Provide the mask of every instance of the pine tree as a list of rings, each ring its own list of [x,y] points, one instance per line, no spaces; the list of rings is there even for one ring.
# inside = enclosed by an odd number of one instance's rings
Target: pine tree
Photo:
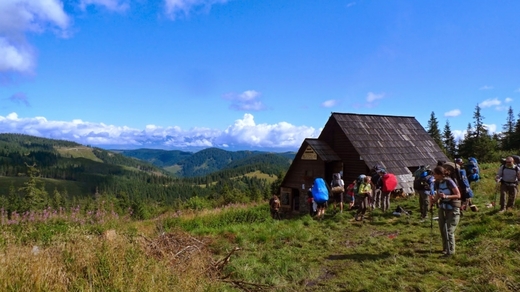
[[[64,199],[60,192],[58,191],[57,187],[55,187],[52,197],[52,207],[57,210],[60,207],[64,207]]]
[[[495,153],[498,146],[497,141],[490,135],[489,135],[486,127],[483,122],[484,117],[480,114],[480,108],[477,104],[474,116],[474,126],[473,130],[469,122],[467,132],[465,135],[465,139],[459,144],[459,155],[462,157],[476,157],[480,162],[494,161],[496,155]]]
[[[451,158],[454,158],[457,152],[457,147],[453,133],[452,133],[449,121],[446,121],[446,122],[443,133],[443,145],[446,152],[446,155]]]
[[[517,119],[515,125],[514,130],[511,141],[511,148],[514,149],[520,149],[520,112],[517,116]]]
[[[430,136],[431,136],[438,146],[442,149],[444,149],[440,130],[437,118],[436,119],[435,114],[432,110],[430,118],[428,122],[428,127],[427,131]]]
[[[12,212],[20,210],[21,204],[21,199],[15,188],[13,184],[11,184],[9,188],[9,190],[7,200],[8,204],[7,204],[6,208],[8,212],[9,219],[11,219],[10,215],[11,217]]]
[[[43,185],[39,189],[37,183],[38,183],[37,178],[39,175],[39,171],[36,167],[36,163],[31,166],[26,164],[27,168],[27,174],[29,177],[29,181],[25,182],[23,187],[19,188],[19,190],[24,196],[24,206],[21,208],[24,210],[42,210],[47,204],[48,199],[48,195],[43,186]]]
[[[474,118],[475,138],[479,139],[482,135],[487,135],[488,133],[487,128],[483,123],[484,116],[482,116],[480,110],[481,110],[479,105],[477,104],[476,108],[475,106]]]
[[[510,105],[508,112],[506,122],[507,123],[503,125],[502,130],[503,128],[503,133],[501,138],[502,144],[502,149],[508,151],[506,150],[510,150],[514,149],[513,146],[514,136],[516,125],[512,107]]]

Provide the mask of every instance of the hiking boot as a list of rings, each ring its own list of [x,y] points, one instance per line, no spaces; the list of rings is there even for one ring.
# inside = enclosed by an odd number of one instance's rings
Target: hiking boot
[[[506,209],[502,209],[497,212],[499,213],[503,213],[507,210]]]
[[[473,212],[478,212],[478,207],[475,205],[471,205],[470,208]]]

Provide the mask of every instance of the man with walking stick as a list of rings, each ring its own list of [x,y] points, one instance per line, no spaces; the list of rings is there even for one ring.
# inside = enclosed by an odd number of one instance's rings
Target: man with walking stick
[[[510,156],[505,159],[505,164],[501,166],[498,170],[496,175],[496,179],[497,183],[500,182],[500,213],[513,208],[516,197],[517,191],[517,185],[520,178],[520,167],[514,164],[514,159]],[[507,205],[506,202],[506,196],[507,198]]]
[[[460,211],[461,203],[460,192],[456,183],[446,174],[446,170],[441,166],[438,166],[432,171],[435,178],[435,194],[431,201],[430,208],[433,208],[433,204],[439,202],[438,214],[439,220],[438,218],[439,227],[442,239],[443,249],[443,255],[440,257],[452,257],[455,253],[455,231],[460,219]]]

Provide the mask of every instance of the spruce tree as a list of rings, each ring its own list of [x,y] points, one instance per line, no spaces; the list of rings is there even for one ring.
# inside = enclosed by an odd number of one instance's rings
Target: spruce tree
[[[495,161],[496,151],[498,144],[496,140],[489,134],[487,128],[483,122],[484,117],[480,114],[480,108],[477,104],[474,114],[474,128],[472,129],[469,123],[465,138],[459,145],[459,155],[462,157],[476,157],[479,161],[484,162]]]
[[[446,152],[446,155],[451,158],[454,158],[457,152],[457,147],[453,133],[452,133],[449,121],[446,121],[446,122],[443,133],[443,145]]]
[[[433,139],[440,148],[444,150],[443,143],[439,126],[437,118],[436,119],[435,114],[432,110],[430,118],[428,122],[428,127],[427,131],[428,133]]]
[[[479,105],[477,104],[475,108],[474,117],[474,124],[475,138],[479,139],[482,135],[488,135],[487,128],[483,123],[484,115],[483,117],[480,111],[481,109]]]
[[[508,112],[506,122],[507,123],[503,125],[502,130],[503,128],[503,133],[501,138],[502,144],[502,150],[510,150],[514,149],[513,146],[513,142],[516,125],[512,107],[510,105]]]
[[[24,183],[23,187],[19,188],[19,190],[24,196],[24,204],[22,208],[24,210],[42,210],[47,204],[48,199],[48,195],[43,186],[43,185],[39,189],[37,183],[37,177],[39,177],[39,171],[36,167],[36,163],[31,166],[26,164],[27,168],[27,174],[29,177],[28,181]]]
[[[520,112],[517,116],[517,119],[515,125],[514,130],[511,141],[511,148],[514,149],[520,149]]]

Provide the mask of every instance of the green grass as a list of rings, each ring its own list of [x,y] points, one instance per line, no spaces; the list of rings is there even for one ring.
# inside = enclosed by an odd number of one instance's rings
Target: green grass
[[[93,148],[88,147],[84,146],[79,146],[77,147],[57,147],[55,148],[61,155],[65,157],[80,158],[86,158],[95,161],[100,162],[104,162],[96,156],[93,152]]]
[[[182,166],[178,165],[171,165],[173,166],[164,167],[165,170],[173,174],[177,174],[178,173],[182,170]]]
[[[364,222],[355,222],[353,210],[335,214],[330,208],[323,219],[318,221],[307,215],[286,216],[281,220],[270,219],[268,205],[235,205],[220,209],[196,211],[185,210],[176,214],[166,214],[152,220],[116,222],[109,225],[84,226],[60,221],[19,227],[3,226],[0,259],[7,257],[4,268],[0,268],[0,281],[7,289],[23,291],[182,291],[519,291],[520,284],[520,206],[511,212],[500,214],[496,208],[485,208],[494,199],[495,182],[488,178],[473,186],[476,196],[474,200],[480,210],[476,212],[465,211],[456,232],[457,254],[449,259],[439,258],[442,247],[437,221],[420,221],[418,198],[414,196],[392,201],[392,211],[398,205],[412,211],[412,215],[399,217],[377,210],[371,211]],[[198,246],[199,257],[192,256],[179,262],[174,256],[180,251],[166,249],[151,255],[148,248],[161,249],[160,238],[166,234],[175,234],[170,243],[184,243],[184,248],[193,247],[194,242],[204,242],[206,249]],[[214,263],[229,256],[229,261],[219,273],[210,275],[206,255]],[[28,251],[34,245],[42,246],[41,268]],[[108,228],[114,228],[119,237],[114,241],[103,241],[100,236]],[[496,166],[488,166],[485,175],[491,178]],[[16,257],[15,251],[27,256]]]
[[[266,183],[272,183],[277,180],[278,177],[276,175],[272,175],[264,173],[262,173],[262,172],[258,170],[253,172],[245,174],[246,177],[255,177],[259,179],[264,179],[268,182]]]

